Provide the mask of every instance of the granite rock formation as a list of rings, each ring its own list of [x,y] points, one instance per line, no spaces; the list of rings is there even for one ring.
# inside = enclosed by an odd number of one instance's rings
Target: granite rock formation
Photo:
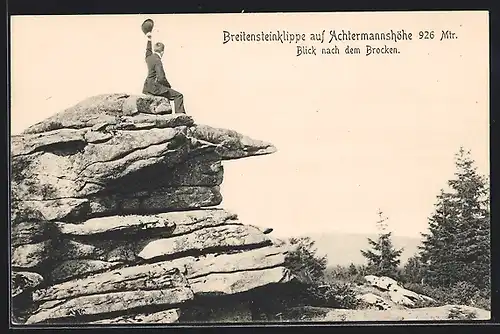
[[[258,228],[241,222],[236,214],[217,207],[223,201],[219,188],[223,179],[222,161],[269,154],[277,151],[272,144],[250,138],[234,131],[195,124],[190,116],[173,114],[168,100],[154,96],[119,94],[93,96],[29,128],[23,134],[11,137],[11,245],[13,320],[17,323],[37,324],[50,323],[173,323],[206,298],[222,298],[226,296],[242,296],[251,305],[252,290],[288,282],[294,278],[283,265],[287,249]]]

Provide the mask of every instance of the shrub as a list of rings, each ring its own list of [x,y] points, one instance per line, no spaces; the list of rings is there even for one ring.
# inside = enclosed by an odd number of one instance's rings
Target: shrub
[[[436,305],[455,304],[477,307],[488,310],[491,310],[491,293],[489,290],[479,289],[473,285],[467,282],[458,282],[450,287],[434,287],[426,284],[412,283],[407,283],[403,284],[403,287],[414,292],[428,296],[436,300]]]
[[[311,284],[306,287],[301,295],[296,297],[295,301],[300,301],[300,306],[306,305],[318,307],[338,308],[347,309],[355,309],[358,305],[358,301],[355,293],[350,284],[342,283],[331,283],[327,284]]]
[[[320,306],[337,308],[348,309],[354,309],[358,307],[359,303],[358,299],[356,298],[356,294],[349,283],[328,283],[320,300],[321,305],[317,305]]]
[[[365,276],[357,275],[356,275],[353,280],[352,282],[357,285],[362,285],[366,283],[366,281],[364,277]]]
[[[306,237],[300,238],[292,238],[288,241],[296,247],[286,255],[285,265],[298,280],[296,287],[291,295],[288,296],[287,305],[291,306],[312,305],[310,306],[341,308],[354,308],[358,305],[355,293],[350,282],[343,282],[333,279],[340,276],[344,279],[350,278],[349,268],[339,267],[334,268],[326,272],[326,256],[318,256],[314,247],[314,241]]]
[[[318,251],[314,248],[315,242],[307,237],[303,237],[299,238],[290,238],[289,243],[296,247],[286,255],[285,266],[290,270],[292,274],[305,284],[311,284],[323,278],[326,267],[327,260],[326,256],[319,256],[315,253]]]
[[[478,290],[474,285],[468,282],[460,281],[451,286],[450,291],[449,298],[456,304],[469,305],[473,301],[472,299]]]
[[[438,302],[439,301],[422,300],[419,300],[415,301],[413,306],[410,307],[413,308],[426,308],[431,307],[442,306],[442,303]]]
[[[470,306],[476,307],[487,310],[491,311],[491,294],[490,290],[478,290],[474,295],[472,298],[472,302]]]

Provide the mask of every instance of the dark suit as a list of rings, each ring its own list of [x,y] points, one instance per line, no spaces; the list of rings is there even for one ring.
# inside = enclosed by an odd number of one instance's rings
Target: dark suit
[[[172,89],[170,84],[166,78],[161,59],[158,54],[152,52],[152,41],[148,39],[146,51],[146,61],[148,69],[148,73],[145,82],[144,81],[143,93],[159,96],[163,96],[170,100],[174,100],[175,109],[175,113],[185,113],[183,99],[183,94]]]

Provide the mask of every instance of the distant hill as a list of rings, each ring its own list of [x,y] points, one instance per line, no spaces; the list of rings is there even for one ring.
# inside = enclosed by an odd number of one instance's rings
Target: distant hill
[[[365,264],[366,262],[360,251],[362,249],[368,249],[369,246],[367,238],[377,239],[377,235],[363,234],[323,233],[325,234],[308,235],[311,239],[315,241],[318,253],[322,255],[326,254],[328,258],[328,265],[332,266],[339,265],[349,265],[351,262],[355,264]],[[401,264],[404,265],[409,258],[418,252],[418,247],[421,242],[420,238],[416,238],[399,236],[392,236],[392,241],[396,248],[404,248],[401,258]]]

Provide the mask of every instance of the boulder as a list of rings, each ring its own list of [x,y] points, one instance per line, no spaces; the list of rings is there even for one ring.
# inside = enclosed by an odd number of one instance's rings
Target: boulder
[[[414,306],[416,301],[420,301],[435,302],[435,300],[427,296],[416,293],[412,291],[406,289],[399,285],[397,281],[391,278],[387,277],[379,277],[372,275],[368,275],[364,278],[370,285],[384,291],[388,292],[390,298],[394,303],[406,306]]]
[[[387,310],[391,309],[391,308],[390,304],[381,297],[376,295],[372,293],[367,293],[365,294],[356,296],[357,299],[367,304],[375,307],[380,310]]]

